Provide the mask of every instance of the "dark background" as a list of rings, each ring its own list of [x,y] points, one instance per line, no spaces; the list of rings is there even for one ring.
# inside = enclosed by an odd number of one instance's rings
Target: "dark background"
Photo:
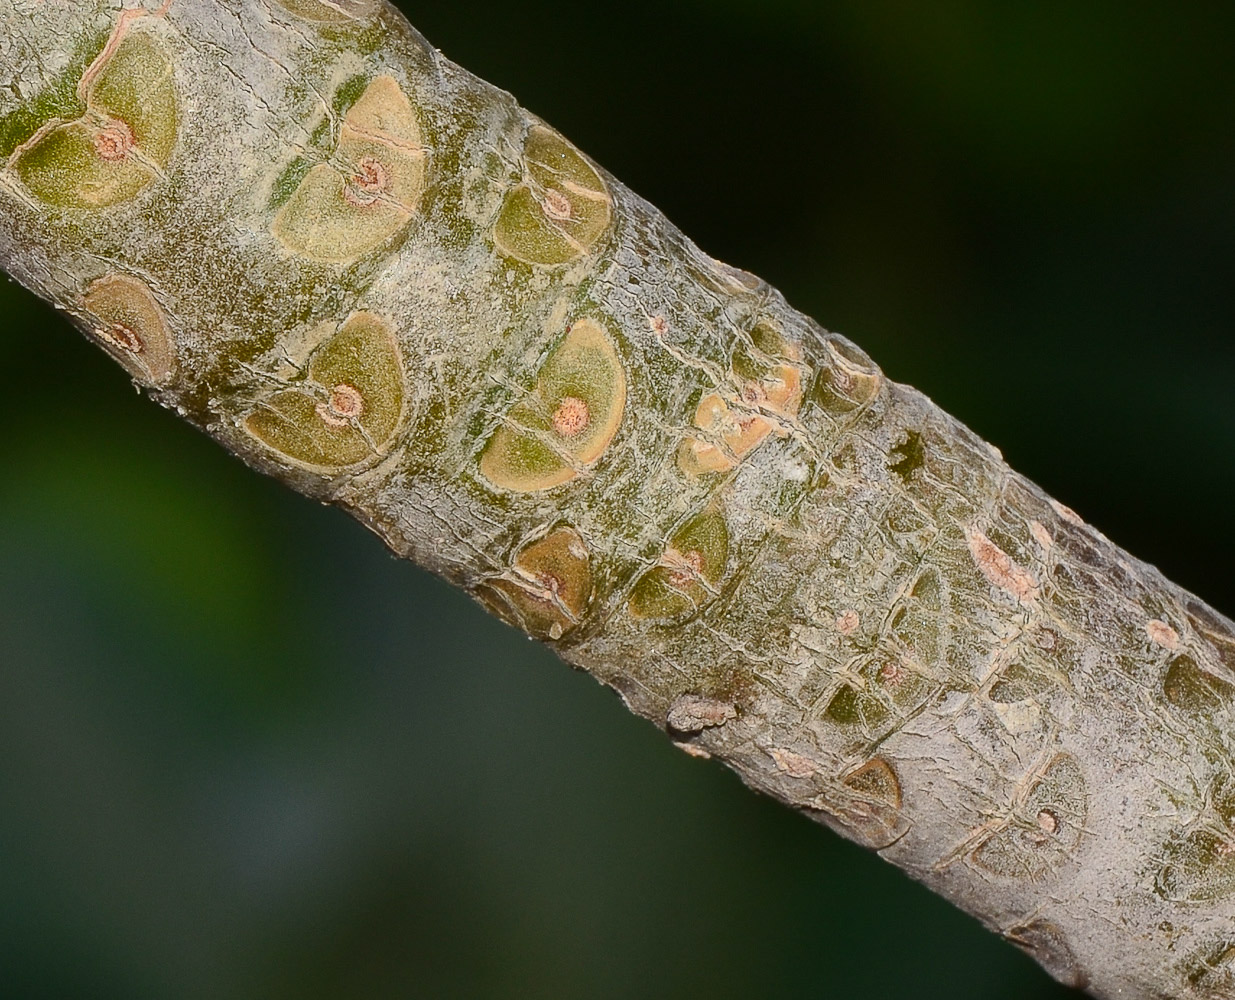
[[[120,369],[11,284],[0,291],[0,938],[0,993],[19,998],[862,998],[1065,998],[1029,961],[873,857],[747,791],[717,765],[689,759],[607,693],[411,566],[395,562],[357,525],[250,473],[213,444],[133,393]],[[1235,39],[1217,6],[1055,3],[738,0],[479,0],[407,3],[408,15],[448,56],[512,92],[671,216],[710,253],[769,278],[797,306],[861,343],[895,379],[914,383],[1001,448],[1010,461],[1125,546],[1226,611],[1233,611],[1235,220]]]

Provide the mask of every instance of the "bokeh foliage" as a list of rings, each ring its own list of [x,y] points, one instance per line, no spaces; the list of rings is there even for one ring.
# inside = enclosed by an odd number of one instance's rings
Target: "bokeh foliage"
[[[881,862],[747,791],[718,767],[686,758],[608,695],[425,574],[391,559],[359,526],[253,475],[198,434],[135,395],[116,366],[18,288],[0,287],[0,359],[6,372],[0,459],[0,982],[7,997],[163,998],[852,997],[1046,998],[1067,996],[1020,956]],[[408,15],[447,55],[512,92],[673,218],[709,252],[773,280],[797,306],[858,341],[897,379],[914,383],[1003,449],[1010,461],[1127,547],[1229,613],[1235,610],[1235,538],[1226,530],[1235,489],[1235,68],[1232,31],[1218,6],[862,0],[630,0],[562,5],[536,0],[406,3]]]

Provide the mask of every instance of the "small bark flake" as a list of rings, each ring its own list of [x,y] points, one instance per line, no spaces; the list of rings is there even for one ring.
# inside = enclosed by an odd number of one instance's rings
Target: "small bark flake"
[[[690,694],[678,696],[668,711],[666,720],[669,728],[681,733],[692,733],[723,725],[737,716],[736,706],[727,701]]]
[[[1151,619],[1145,623],[1145,631],[1152,642],[1170,651],[1178,650],[1180,643],[1180,638],[1176,630],[1163,620]]]
[[[1020,566],[982,532],[975,528],[966,528],[966,536],[972,556],[981,571],[993,585],[1010,593],[1023,602],[1031,599],[1036,592],[1037,584],[1032,574]]]

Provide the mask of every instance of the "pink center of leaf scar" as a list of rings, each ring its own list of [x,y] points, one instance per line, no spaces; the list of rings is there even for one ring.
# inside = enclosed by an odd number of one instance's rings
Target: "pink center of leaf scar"
[[[582,399],[567,396],[563,398],[552,417],[552,426],[556,433],[563,437],[572,437],[576,436],[586,429],[590,420],[590,413],[587,403]]]
[[[316,408],[317,416],[329,426],[339,428],[350,426],[352,421],[363,413],[364,407],[362,394],[354,387],[344,383],[334,387],[327,402],[319,403]]]

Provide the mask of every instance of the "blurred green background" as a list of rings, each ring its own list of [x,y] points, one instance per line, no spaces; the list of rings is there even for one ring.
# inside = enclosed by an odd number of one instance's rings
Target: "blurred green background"
[[[6,370],[0,460],[0,994],[18,998],[887,998],[1060,998],[1069,996],[1018,954],[881,862],[747,791],[717,765],[687,758],[610,695],[411,566],[394,562],[363,529],[250,473],[203,437],[133,393],[120,369],[17,287],[0,287],[0,358]],[[671,216],[710,253],[769,278],[799,307],[864,345],[895,379],[914,383],[1003,449],[1009,460],[1124,545],[1227,612],[1235,611],[1230,507],[1235,496],[1235,45],[1222,6],[986,2],[587,0],[568,6],[541,0],[406,1],[408,16],[450,57],[512,92]]]

